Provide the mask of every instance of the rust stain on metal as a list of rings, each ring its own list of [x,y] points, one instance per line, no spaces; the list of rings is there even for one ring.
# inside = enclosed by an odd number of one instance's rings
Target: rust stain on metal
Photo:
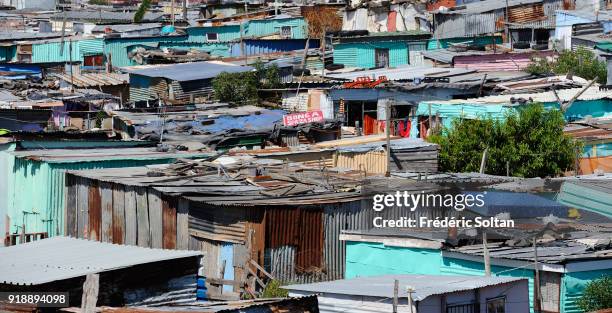
[[[101,215],[102,213],[100,192],[98,183],[93,181],[89,187],[88,192],[88,202],[89,212],[88,216],[89,234],[89,239],[94,240],[100,240],[101,230]]]
[[[177,222],[177,208],[178,202],[176,198],[167,196],[162,196],[162,224],[163,228],[162,235],[162,247],[165,249],[176,249],[176,238],[177,230],[176,232]]]
[[[322,210],[296,208],[298,209],[271,209],[266,211],[266,248],[274,249],[283,246],[296,246],[295,266],[298,271],[306,271],[319,270],[322,266],[324,239]]]
[[[124,244],[125,215],[124,210],[124,192],[122,186],[118,184],[113,184],[112,193],[113,191],[113,200],[112,223],[112,242],[116,244]]]

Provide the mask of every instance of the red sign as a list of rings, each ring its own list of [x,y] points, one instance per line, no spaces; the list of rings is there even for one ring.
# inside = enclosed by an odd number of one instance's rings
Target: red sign
[[[322,111],[318,110],[317,111],[313,111],[297,113],[289,114],[283,116],[283,122],[284,126],[294,126],[299,124],[303,124],[323,121],[323,116]]]

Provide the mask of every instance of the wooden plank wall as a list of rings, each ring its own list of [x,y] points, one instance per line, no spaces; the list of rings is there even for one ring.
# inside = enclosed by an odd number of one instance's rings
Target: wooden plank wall
[[[153,248],[178,249],[188,249],[188,203],[184,202],[180,208],[178,200],[174,197],[163,195],[159,191],[144,187],[126,186],[116,183],[99,181],[67,174],[66,181],[66,233],[70,236],[118,244],[134,245]]]

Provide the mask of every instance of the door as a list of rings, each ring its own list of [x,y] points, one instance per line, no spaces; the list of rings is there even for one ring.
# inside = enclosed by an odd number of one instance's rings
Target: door
[[[389,49],[375,49],[375,67],[389,67]]]
[[[424,61],[424,58],[422,52],[427,49],[425,43],[409,43],[408,46],[409,60],[409,64],[415,66],[419,66],[423,65]]]

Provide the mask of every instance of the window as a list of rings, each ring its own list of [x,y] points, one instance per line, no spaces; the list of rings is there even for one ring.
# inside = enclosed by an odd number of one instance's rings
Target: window
[[[489,299],[487,301],[487,313],[505,313],[505,297],[497,297],[499,298],[495,298]]]
[[[207,33],[207,41],[210,42],[217,42],[218,40],[218,34],[216,33]]]
[[[284,38],[291,38],[292,36],[292,30],[291,26],[282,26],[281,29],[281,37]]]
[[[384,67],[389,67],[389,49],[377,49],[379,48],[375,49],[375,67],[379,68]]]

